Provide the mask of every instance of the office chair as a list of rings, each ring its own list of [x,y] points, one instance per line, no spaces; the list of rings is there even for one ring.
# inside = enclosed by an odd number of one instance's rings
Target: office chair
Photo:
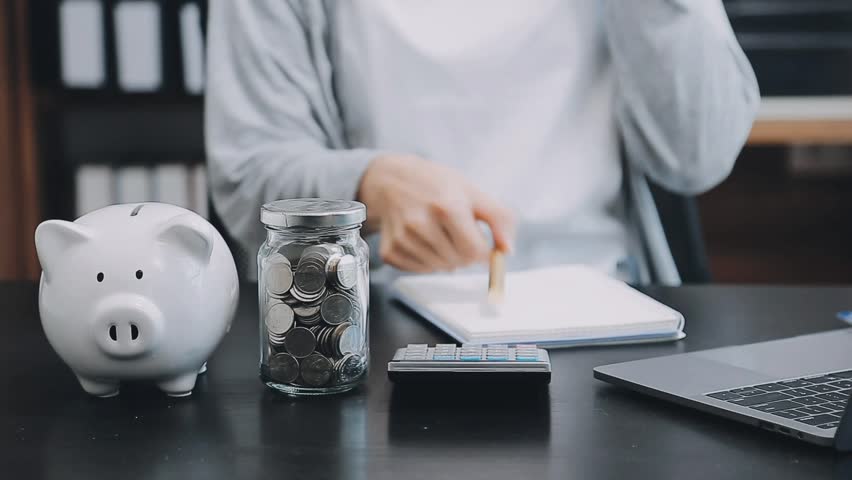
[[[651,192],[677,269],[683,283],[709,283],[712,279],[697,204],[694,197],[675,194],[649,182]]]

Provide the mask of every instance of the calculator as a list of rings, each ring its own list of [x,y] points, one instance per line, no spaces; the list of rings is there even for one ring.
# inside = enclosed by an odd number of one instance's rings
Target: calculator
[[[411,344],[397,350],[393,358],[388,364],[388,376],[391,381],[398,383],[519,383],[547,385],[551,379],[551,366],[548,351],[529,344],[510,345],[448,344],[438,344],[433,347],[423,344]]]

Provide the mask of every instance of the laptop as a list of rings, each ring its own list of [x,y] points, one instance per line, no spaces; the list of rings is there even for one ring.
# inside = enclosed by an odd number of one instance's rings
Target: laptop
[[[593,369],[597,379],[692,408],[742,422],[817,445],[832,446],[842,451],[852,451],[852,415],[848,411],[849,398],[852,391],[852,329],[843,329],[773,341],[714,349],[602,366]]]

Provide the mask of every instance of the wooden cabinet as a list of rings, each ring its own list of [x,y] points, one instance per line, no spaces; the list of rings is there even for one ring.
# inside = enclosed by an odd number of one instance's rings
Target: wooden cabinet
[[[33,239],[34,230],[40,218],[37,161],[35,134],[34,98],[29,79],[27,33],[25,29],[28,0],[0,0],[0,280],[25,279],[36,279],[40,271],[36,258]]]

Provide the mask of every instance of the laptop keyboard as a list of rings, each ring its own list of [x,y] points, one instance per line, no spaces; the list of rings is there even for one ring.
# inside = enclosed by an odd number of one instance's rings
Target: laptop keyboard
[[[852,391],[852,369],[833,373],[738,388],[706,394],[706,396],[756,410],[824,429],[836,428],[839,424]]]

